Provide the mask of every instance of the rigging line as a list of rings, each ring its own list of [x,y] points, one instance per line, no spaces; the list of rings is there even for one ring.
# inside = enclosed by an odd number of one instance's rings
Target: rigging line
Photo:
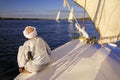
[[[82,27],[85,27],[85,20],[84,17],[85,19],[85,14],[86,4],[86,0],[85,0],[84,9],[83,20]]]

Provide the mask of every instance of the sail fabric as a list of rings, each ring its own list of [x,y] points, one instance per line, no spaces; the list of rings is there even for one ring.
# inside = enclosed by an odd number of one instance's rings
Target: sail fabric
[[[69,22],[72,22],[74,14],[73,13],[73,6],[70,11],[70,13],[68,19]]]
[[[60,12],[59,10],[56,17],[56,21],[59,21],[60,13]]]
[[[85,9],[93,22],[96,28],[100,35],[100,38],[105,38],[114,37],[120,35],[120,19],[119,21],[120,17],[120,0],[86,0],[86,2],[86,3],[85,4],[85,1],[85,0],[74,0],[74,2],[75,2],[80,5],[80,6],[84,8],[84,5],[86,4],[86,6],[86,8]]]
[[[67,5],[67,0],[64,0],[63,5],[65,8]]]

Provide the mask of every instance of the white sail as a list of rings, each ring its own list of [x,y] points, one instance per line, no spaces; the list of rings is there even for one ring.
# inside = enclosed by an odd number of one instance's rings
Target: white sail
[[[119,37],[120,33],[120,0],[78,0],[74,0],[75,2],[84,8],[86,4],[86,7],[85,9],[93,22],[94,23],[96,28],[100,35],[100,38],[111,38],[111,41],[113,37],[115,39],[112,41],[117,41],[118,37],[120,39]],[[86,1],[86,3],[84,2]]]
[[[67,0],[64,0],[63,5],[65,8],[67,5]]]
[[[56,21],[59,22],[60,16],[60,12],[59,10],[56,17]]]
[[[70,13],[68,18],[68,22],[72,23],[73,18],[74,16],[73,12],[73,8],[71,8]]]

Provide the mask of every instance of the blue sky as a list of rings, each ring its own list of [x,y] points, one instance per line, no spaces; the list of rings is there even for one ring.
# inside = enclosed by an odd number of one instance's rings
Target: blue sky
[[[62,17],[67,17],[69,13],[69,12],[68,8],[64,8],[63,5],[63,0],[0,0],[0,17],[13,17],[28,18],[52,18],[54,19],[56,17],[58,9],[59,10],[61,11],[61,17],[64,18]],[[83,11],[80,7],[79,9],[79,6],[74,3],[73,2],[72,0],[68,0],[68,1],[73,8],[74,6],[74,12],[77,17],[81,17],[83,13]]]

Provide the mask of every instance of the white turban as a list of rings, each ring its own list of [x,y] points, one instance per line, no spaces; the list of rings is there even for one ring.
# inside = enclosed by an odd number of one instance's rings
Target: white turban
[[[28,26],[24,29],[23,34],[24,36],[29,39],[32,38],[36,37],[37,36],[37,32],[35,27],[29,26]]]

